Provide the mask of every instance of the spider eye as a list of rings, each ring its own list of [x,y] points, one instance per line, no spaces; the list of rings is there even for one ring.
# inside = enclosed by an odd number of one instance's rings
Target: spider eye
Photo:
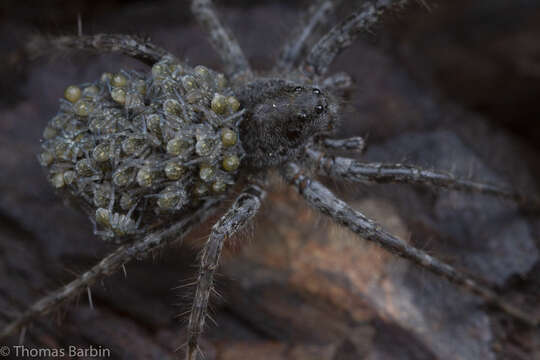
[[[303,88],[299,86],[295,88],[294,91],[296,93],[301,93],[303,90]]]
[[[300,112],[297,116],[298,119],[302,121],[308,120],[307,119],[308,117],[306,113],[304,112]]]
[[[317,88],[313,89],[313,94],[318,95],[322,94],[320,93],[322,92],[318,89]]]
[[[324,107],[322,105],[319,105],[315,106],[315,109],[316,113],[320,114],[324,111]]]

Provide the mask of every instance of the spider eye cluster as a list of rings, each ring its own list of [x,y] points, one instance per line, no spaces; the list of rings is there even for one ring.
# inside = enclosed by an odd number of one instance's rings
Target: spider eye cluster
[[[70,197],[82,203],[104,238],[132,234],[145,228],[158,217],[168,217],[170,213],[187,209],[206,196],[218,196],[235,183],[241,161],[245,154],[239,136],[239,125],[244,113],[229,87],[224,75],[202,66],[190,67],[169,56],[154,65],[150,73],[144,74],[133,71],[121,71],[115,74],[106,73],[96,82],[68,86],[60,103],[59,112],[50,120],[43,133],[43,143],[39,161],[46,170],[51,184]],[[140,219],[140,226],[136,227],[136,219]]]
[[[310,109],[307,111],[301,109],[297,115],[297,119],[301,121],[306,121],[311,117],[308,115],[309,110],[310,110],[319,115],[325,112],[327,105],[322,103],[324,100],[322,96],[322,92],[317,88],[308,89],[301,86],[296,86],[293,90],[294,94],[298,96],[303,95],[308,96],[310,93],[316,97],[314,100],[316,104]]]
[[[321,114],[324,112],[325,112],[327,105],[323,105],[322,103],[318,103],[315,107],[314,109],[317,114]],[[314,88],[312,91],[313,94],[318,97],[322,97],[322,93],[318,88]]]

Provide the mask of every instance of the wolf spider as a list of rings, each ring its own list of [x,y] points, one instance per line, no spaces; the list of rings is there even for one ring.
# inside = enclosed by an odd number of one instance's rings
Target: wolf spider
[[[351,45],[358,35],[378,22],[383,13],[399,9],[406,4],[406,0],[368,1],[356,12],[334,27],[309,49],[308,41],[318,27],[327,21],[328,15],[339,0],[319,0],[308,9],[304,22],[300,24],[283,47],[274,69],[268,74],[258,75],[253,72],[234,36],[221,22],[210,0],[192,0],[192,12],[209,34],[211,42],[223,61],[226,75],[232,83],[232,89],[246,111],[240,130],[240,140],[248,154],[240,170],[239,183],[244,183],[243,188],[230,208],[214,225],[202,251],[194,298],[189,316],[186,360],[196,359],[199,351],[199,340],[204,328],[210,295],[213,290],[214,276],[225,241],[247,225],[257,213],[266,195],[266,177],[269,170],[276,169],[310,206],[359,236],[479,296],[502,311],[532,326],[539,326],[540,320],[499,296],[493,287],[466,274],[397,238],[339,198],[323,184],[314,178],[315,174],[342,181],[365,183],[402,183],[491,195],[512,200],[525,206],[538,206],[535,201],[504,187],[457,178],[451,174],[404,164],[363,163],[351,158],[329,155],[325,152],[344,151],[361,153],[365,146],[363,138],[331,139],[339,123],[339,102],[334,94],[351,85],[351,78],[343,72],[327,77],[329,67],[338,54]],[[191,213],[172,225],[136,238],[132,242],[122,245],[92,268],[65,286],[41,299],[2,330],[0,337],[5,337],[24,327],[38,316],[53,310],[102,278],[116,271],[128,261],[185,237],[191,230],[213,214],[221,199],[209,197]],[[54,50],[80,49],[102,53],[120,52],[152,66],[170,53],[145,39],[124,35],[101,34],[93,36],[65,36],[45,41]]]

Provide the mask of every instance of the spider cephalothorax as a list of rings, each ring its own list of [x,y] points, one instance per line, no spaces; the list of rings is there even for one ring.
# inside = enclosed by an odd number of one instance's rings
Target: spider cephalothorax
[[[363,163],[351,158],[325,155],[328,150],[360,151],[364,145],[362,138],[330,139],[338,122],[338,103],[333,91],[350,85],[350,79],[345,73],[326,77],[329,66],[337,54],[349,46],[358,34],[376,22],[385,10],[400,8],[407,0],[365,1],[359,10],[333,28],[309,50],[306,41],[327,18],[328,12],[340,1],[319,0],[309,9],[307,19],[284,46],[273,73],[281,76],[259,77],[254,74],[236,40],[222,24],[209,0],[193,0],[192,11],[208,32],[225,65],[225,75],[201,66],[191,67],[147,40],[123,35],[106,35],[65,37],[38,42],[38,47],[64,50],[73,48],[103,52],[122,52],[153,66],[147,74],[119,70],[116,75],[106,74],[96,82],[67,88],[59,113],[50,121],[44,132],[43,150],[39,158],[52,185],[84,208],[98,228],[96,233],[109,240],[132,240],[131,244],[123,245],[93,268],[62,288],[34,304],[0,333],[0,337],[7,336],[41,314],[48,312],[133,258],[181,238],[211,215],[229,187],[238,183],[244,186],[231,206],[213,227],[201,255],[195,293],[189,318],[186,358],[192,360],[197,357],[199,337],[204,328],[214,277],[225,241],[247,224],[257,213],[265,196],[265,169],[277,167],[286,182],[297,189],[307,204],[358,235],[482,297],[505,312],[530,325],[537,326],[540,320],[503,299],[491,288],[399,239],[337,197],[320,182],[306,174],[317,174],[351,182],[396,183],[418,184],[494,195],[537,206],[537,202],[501,187],[456,178],[452,175],[403,164]]]
[[[241,139],[246,153],[246,166],[255,169],[262,169],[283,164],[287,161],[294,160],[302,148],[311,141],[314,136],[332,134],[337,120],[338,107],[336,101],[330,96],[322,92],[319,87],[301,84],[290,81],[278,79],[263,79],[247,84],[235,93],[242,104],[246,104],[246,120],[241,123],[240,128]]]

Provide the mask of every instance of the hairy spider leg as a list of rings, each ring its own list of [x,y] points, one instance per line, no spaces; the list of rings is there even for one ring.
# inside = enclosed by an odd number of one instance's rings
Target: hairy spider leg
[[[200,208],[166,229],[147,235],[136,240],[132,243],[120,246],[97,264],[74,280],[37,301],[15,319],[4,327],[0,333],[0,339],[4,339],[33,321],[40,316],[56,310],[67,301],[73,298],[96,282],[116,272],[128,262],[135,258],[139,259],[162,247],[181,241],[190,233],[192,229],[207,220],[218,209],[219,199],[209,199]]]
[[[400,183],[429,186],[462,191],[465,192],[486,194],[512,200],[528,209],[540,209],[540,200],[521,194],[504,187],[486,183],[482,183],[458,178],[450,173],[426,169],[413,165],[377,163],[363,163],[351,158],[328,156],[317,150],[309,148],[305,151],[311,160],[313,167],[319,174],[340,180],[355,182],[388,183]]]
[[[350,46],[362,32],[366,31],[378,21],[384,13],[390,10],[402,8],[409,0],[390,0],[388,1],[378,0],[368,1],[363,3],[360,10],[352,14],[339,24],[335,26],[315,44],[299,68],[315,76],[323,76],[328,71],[329,67],[337,55]]]
[[[329,22],[332,14],[343,0],[318,0],[311,5],[291,32],[291,35],[282,47],[279,57],[274,68],[277,71],[290,71],[296,65],[300,58],[306,55],[309,45],[308,40],[314,33]]]
[[[258,185],[252,184],[245,188],[237,198],[231,207],[216,223],[212,228],[211,233],[202,251],[196,289],[190,314],[188,326],[188,335],[186,357],[187,360],[196,360],[198,349],[198,340],[200,335],[203,331],[206,318],[209,298],[213,288],[213,281],[214,273],[218,266],[220,256],[225,240],[235,234],[248,223],[256,214],[266,194],[264,190]]]
[[[358,153],[360,154],[364,152],[366,148],[366,144],[364,138],[357,136],[359,137],[354,137],[342,139],[334,139],[326,138],[321,141],[321,146],[328,150],[341,151],[346,151]]]
[[[290,162],[284,168],[282,174],[287,182],[292,184],[309,204],[318,211],[328,216],[337,223],[343,225],[356,234],[367,240],[375,243],[391,253],[408,260],[435,274],[440,276],[457,285],[471,292],[480,296],[500,309],[527,324],[537,327],[540,323],[540,319],[508,302],[498,295],[488,286],[484,286],[471,277],[440,261],[421,250],[407,244],[403,241],[382,229],[380,225],[352,208],[346,203],[337,197],[327,188],[319,182],[304,175],[302,168],[294,163]]]
[[[38,36],[33,38],[28,45],[26,50],[30,56],[34,58],[58,52],[89,51],[99,53],[120,53],[131,57],[151,66],[165,56],[169,56],[174,58],[174,56],[164,49],[146,39],[136,36],[120,34],[97,34],[95,35],[71,36],[50,37]]]
[[[218,16],[212,1],[210,0],[193,0],[191,8],[193,13],[200,24],[209,35],[211,43],[223,61],[225,66],[225,72],[232,80],[236,75],[241,75],[251,76],[251,69],[247,60],[237,40],[230,30],[224,26]]]
[[[323,80],[321,84],[323,88],[328,89],[332,91],[341,91],[346,90],[352,88],[353,84],[353,80],[350,75],[344,72],[339,72],[332,75]]]

